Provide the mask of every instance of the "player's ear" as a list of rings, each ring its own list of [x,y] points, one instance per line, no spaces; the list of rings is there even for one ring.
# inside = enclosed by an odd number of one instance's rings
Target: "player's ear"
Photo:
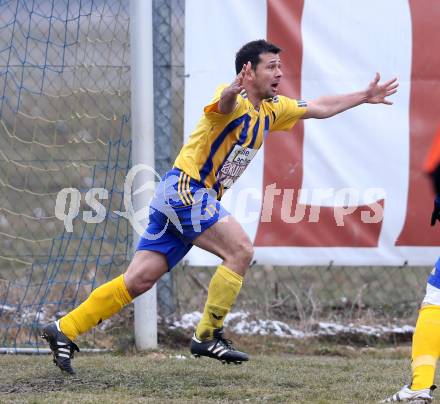
[[[246,78],[250,81],[251,81],[255,80],[256,76],[256,73],[253,67],[249,61],[249,66],[246,73]]]

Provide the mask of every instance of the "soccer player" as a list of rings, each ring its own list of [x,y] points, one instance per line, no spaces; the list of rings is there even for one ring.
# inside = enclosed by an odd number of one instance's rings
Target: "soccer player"
[[[150,205],[149,224],[125,273],[94,290],[84,302],[59,320],[43,328],[42,335],[49,343],[56,365],[62,370],[72,374],[71,357],[78,348],[73,341],[80,335],[114,314],[136,297],[150,289],[160,277],[175,266],[194,245],[215,254],[223,260],[210,281],[204,312],[191,341],[191,353],[196,356],[206,356],[229,363],[240,363],[248,360],[248,355],[235,349],[230,341],[224,338],[223,323],[241,288],[244,276],[253,256],[252,242],[239,224],[220,203],[221,197],[233,184],[246,168],[270,131],[289,131],[300,118],[327,118],[363,103],[392,105],[386,97],[396,93],[398,84],[395,78],[379,85],[380,77],[378,73],[365,90],[348,94],[322,97],[310,102],[296,100],[277,94],[283,76],[280,56],[281,48],[264,40],[257,40],[245,44],[236,54],[235,66],[237,75],[231,84],[219,87],[210,103],[205,107],[200,121],[177,157],[173,167],[160,182]]]
[[[428,403],[432,401],[433,392],[436,387],[434,383],[436,364],[440,354],[440,257],[436,263],[428,278],[426,288],[426,293],[422,303],[413,337],[412,346],[412,381],[410,385],[406,385],[399,391],[382,402],[388,402],[407,401],[411,402]],[[440,221],[440,127],[439,127],[431,147],[424,165],[424,171],[430,176],[436,196],[434,200],[434,208],[431,215],[431,226],[435,225],[437,221]]]

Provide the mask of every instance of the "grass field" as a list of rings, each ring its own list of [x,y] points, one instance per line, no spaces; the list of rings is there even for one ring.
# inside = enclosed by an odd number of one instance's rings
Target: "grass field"
[[[0,356],[0,403],[22,402],[43,403],[133,403],[144,402],[167,403],[206,403],[257,402],[261,401],[279,403],[373,403],[396,391],[409,377],[409,347],[388,349],[356,349],[345,347],[316,347],[316,352],[322,351],[325,355],[266,354],[262,355],[253,354],[250,362],[241,366],[227,365],[205,358],[197,359],[191,358],[186,350],[162,350],[142,354],[106,355],[78,355],[74,362],[78,374],[73,377],[62,375],[52,363],[50,356],[22,356],[6,355]]]

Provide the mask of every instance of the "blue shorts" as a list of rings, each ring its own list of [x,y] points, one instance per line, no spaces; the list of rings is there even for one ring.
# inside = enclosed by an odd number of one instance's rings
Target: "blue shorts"
[[[140,239],[136,250],[149,250],[159,252],[165,255],[168,263],[168,270],[170,270],[186,255],[193,245],[193,240],[218,221],[229,215],[228,211],[223,207],[217,199],[217,193],[212,189],[205,188],[203,184],[190,177],[176,167],[166,173],[157,187],[149,208],[149,225]]]

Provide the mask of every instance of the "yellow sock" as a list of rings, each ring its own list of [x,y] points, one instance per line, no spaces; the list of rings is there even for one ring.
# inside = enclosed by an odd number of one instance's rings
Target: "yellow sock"
[[[221,264],[217,269],[209,284],[207,301],[204,310],[203,315],[196,329],[196,335],[199,339],[203,340],[212,339],[214,330],[222,327],[224,322],[224,318],[230,310],[242,286],[243,277]]]
[[[132,299],[126,287],[123,275],[120,276],[94,289],[87,299],[79,306],[65,316],[61,318],[59,323],[61,331],[71,340],[75,340],[78,335],[82,334],[119,311],[124,306],[132,301]]]
[[[430,388],[434,383],[435,371],[437,359],[440,355],[440,306],[428,305],[421,308],[417,322],[412,345],[412,372],[413,376],[412,380],[411,389],[416,390]]]

